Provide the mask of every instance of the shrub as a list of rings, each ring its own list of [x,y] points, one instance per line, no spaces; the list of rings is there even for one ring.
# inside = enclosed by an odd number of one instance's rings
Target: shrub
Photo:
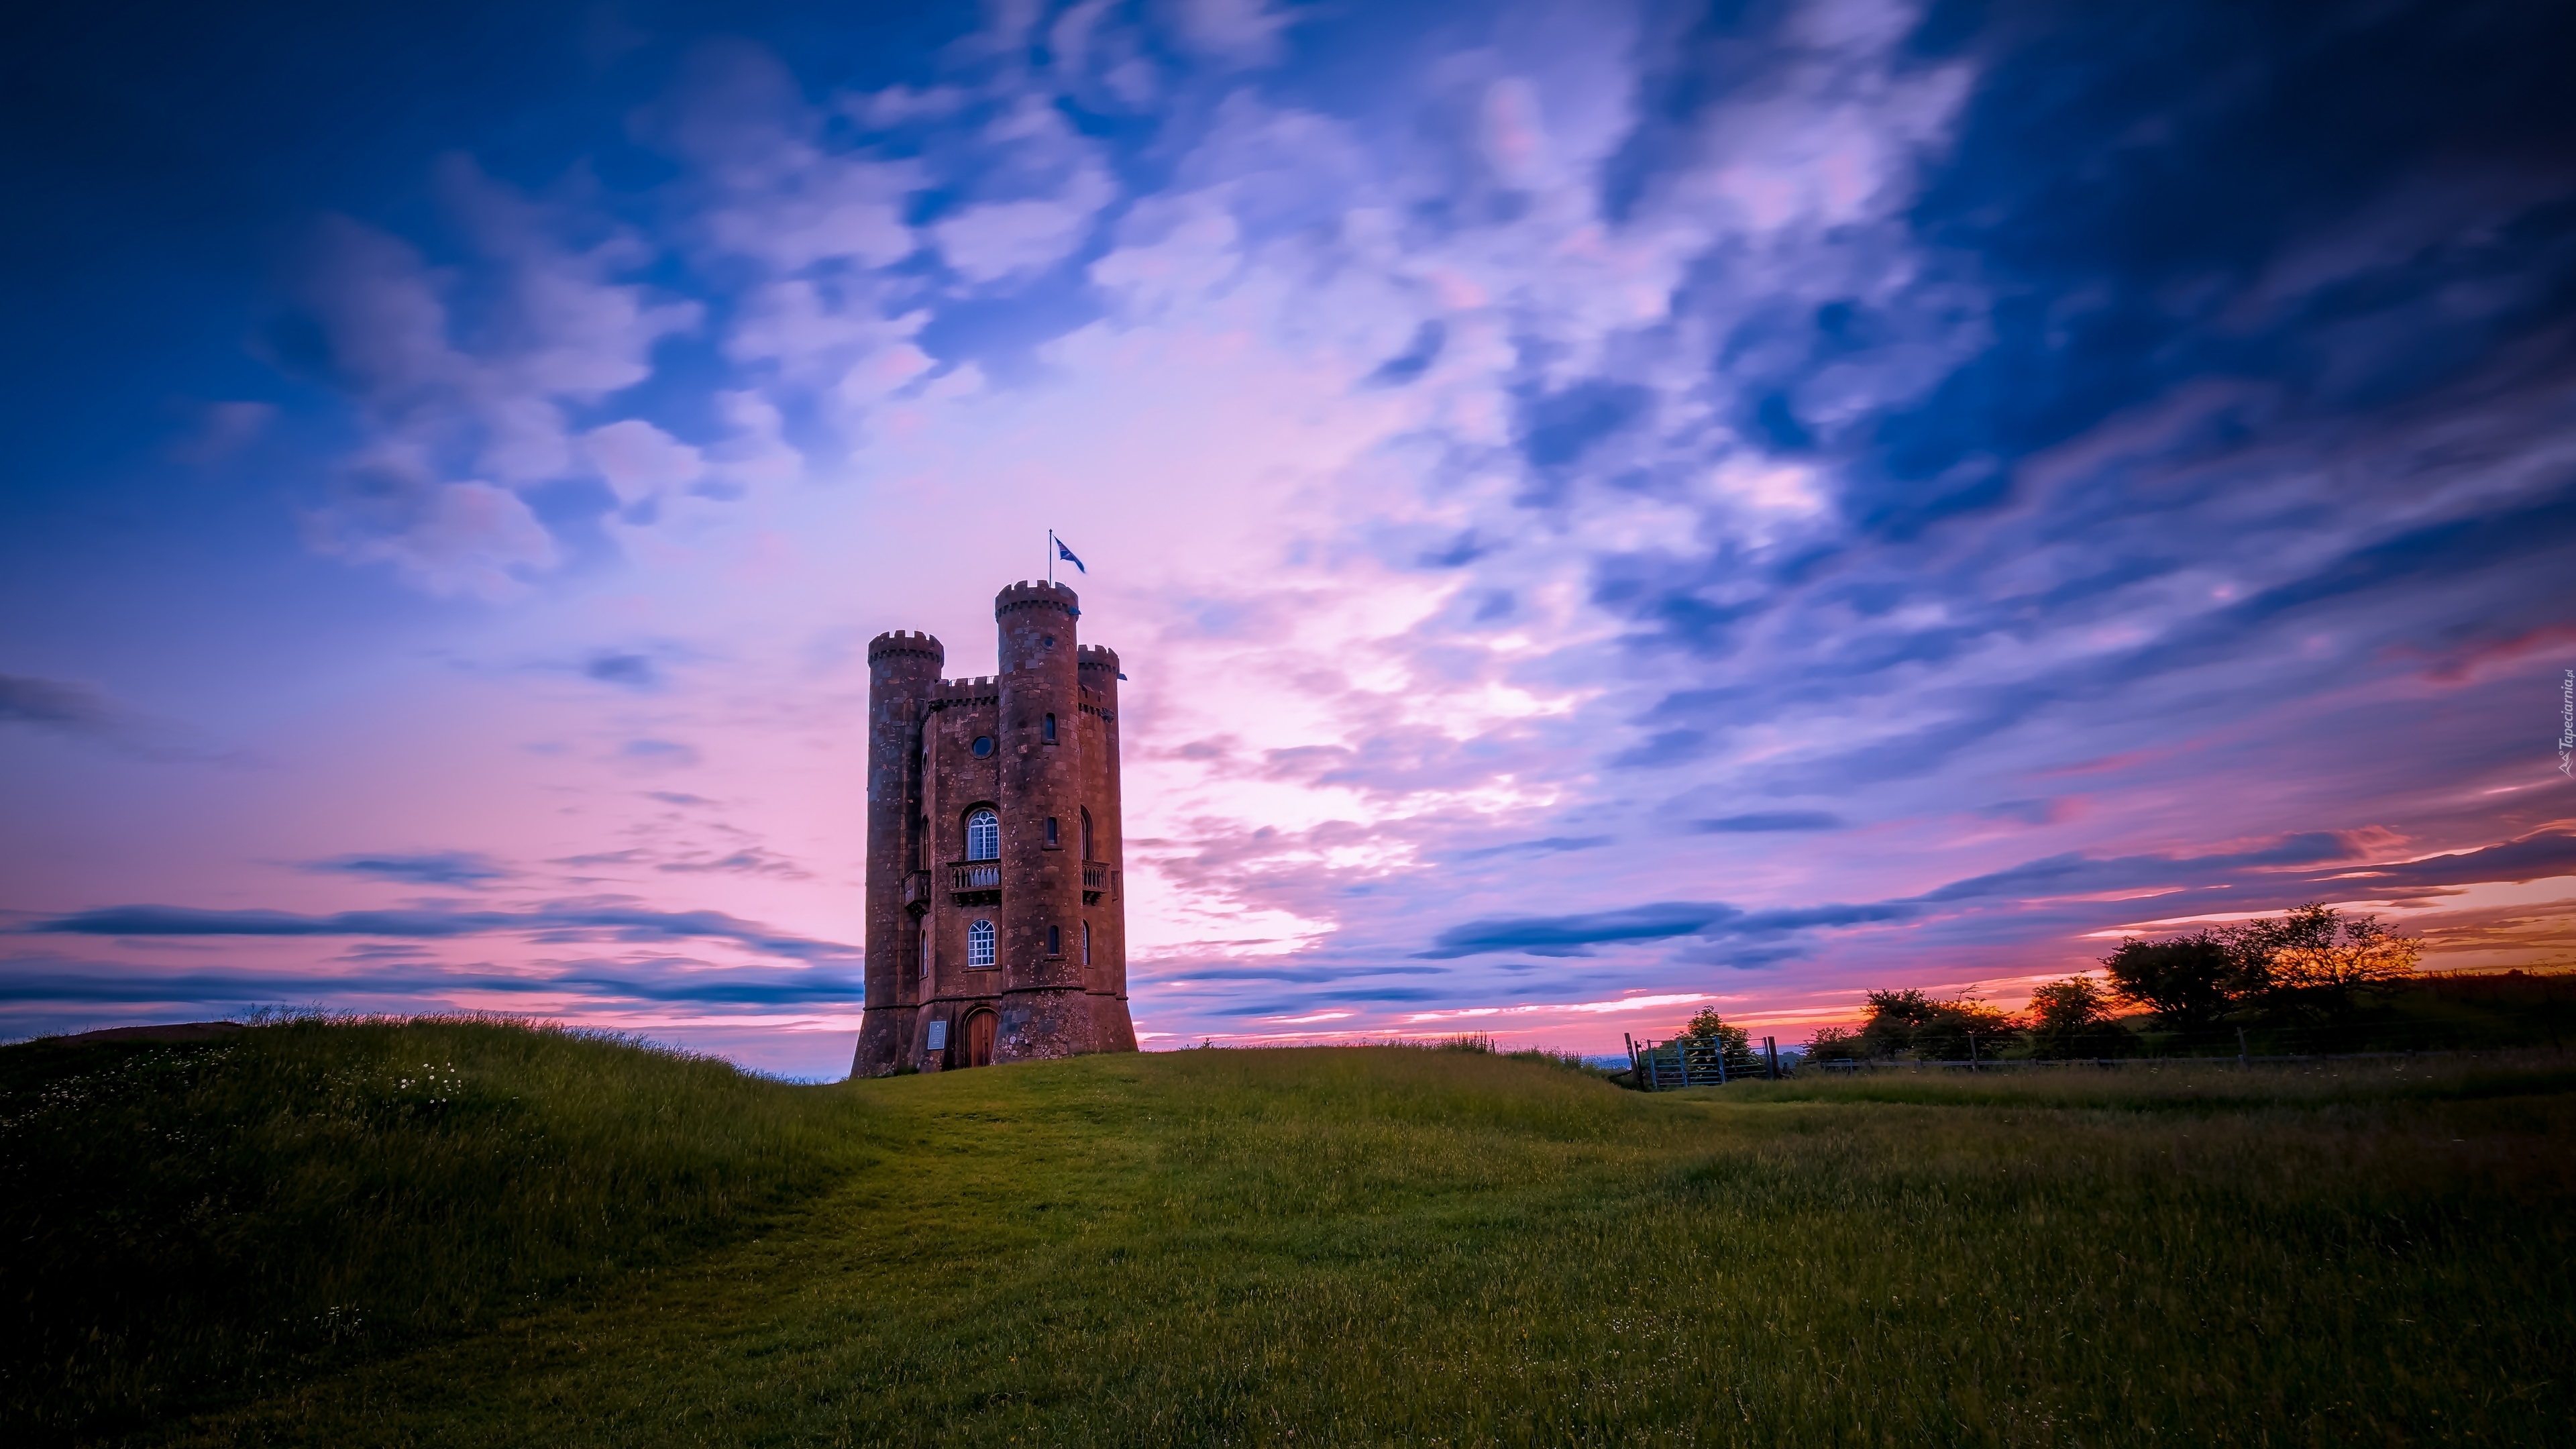
[[[1824,1026],[1816,1029],[1804,1048],[1803,1062],[1822,1062],[1860,1058],[1867,1051],[1860,1032],[1851,1028],[1836,1026]]]
[[[1855,1057],[1886,1058],[1907,1057],[1924,1060],[1963,1060],[1990,1055],[2020,1026],[2011,1016],[1974,998],[1933,999],[1918,988],[1893,991],[1872,991],[1867,994],[1868,1019],[1857,1035]]]

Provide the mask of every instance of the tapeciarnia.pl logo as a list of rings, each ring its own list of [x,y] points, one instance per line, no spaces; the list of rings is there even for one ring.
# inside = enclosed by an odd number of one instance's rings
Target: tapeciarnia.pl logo
[[[2563,674],[2561,707],[2562,730],[2557,742],[2559,767],[2563,775],[2576,779],[2576,669],[2569,669]]]

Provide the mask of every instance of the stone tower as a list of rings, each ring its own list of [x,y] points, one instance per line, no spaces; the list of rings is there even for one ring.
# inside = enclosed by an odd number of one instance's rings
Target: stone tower
[[[852,1075],[877,1077],[910,1066],[923,1071],[1136,1048],[1125,975],[1116,654],[1077,643],[1078,599],[1068,586],[1022,582],[998,595],[999,676],[943,681],[944,648],[927,634],[893,631],[870,642],[865,1003]]]

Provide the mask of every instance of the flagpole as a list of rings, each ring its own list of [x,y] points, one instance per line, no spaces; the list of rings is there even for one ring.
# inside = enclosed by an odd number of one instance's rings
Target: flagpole
[[[1047,562],[1047,580],[1051,588],[1054,583],[1054,566],[1056,554],[1056,546],[1051,527],[1048,531]]]

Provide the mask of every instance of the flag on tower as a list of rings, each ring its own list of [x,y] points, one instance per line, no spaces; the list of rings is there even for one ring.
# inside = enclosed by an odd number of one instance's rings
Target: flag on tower
[[[1055,544],[1057,554],[1062,560],[1074,563],[1078,571],[1087,574],[1087,569],[1080,558],[1067,547],[1060,538],[1056,538],[1051,534],[1051,538]]]

